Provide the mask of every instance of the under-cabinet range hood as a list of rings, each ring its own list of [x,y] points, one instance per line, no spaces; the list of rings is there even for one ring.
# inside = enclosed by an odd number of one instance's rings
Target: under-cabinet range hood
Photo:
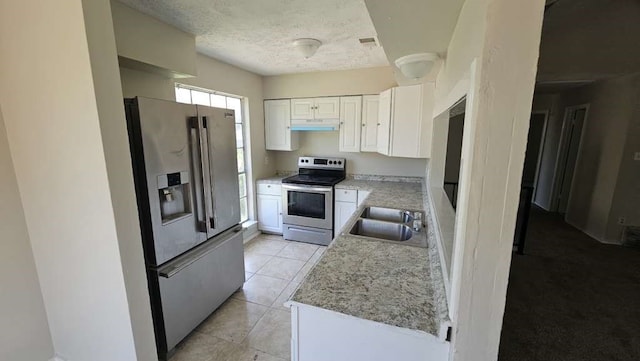
[[[339,130],[340,123],[338,119],[328,119],[324,120],[320,119],[313,119],[303,120],[291,119],[291,131],[335,131]]]

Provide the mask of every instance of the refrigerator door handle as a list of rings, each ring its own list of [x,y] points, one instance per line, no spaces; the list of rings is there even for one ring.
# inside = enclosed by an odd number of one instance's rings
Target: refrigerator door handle
[[[207,233],[206,215],[206,196],[204,190],[204,174],[202,164],[202,143],[199,134],[200,132],[197,117],[189,117],[190,127],[190,136],[192,139],[192,145],[194,148],[192,152],[193,156],[192,159],[193,175],[195,182],[194,192],[200,192],[200,194],[195,194],[194,198],[196,203],[196,207],[197,230],[202,233]],[[198,182],[202,183],[203,187],[198,187]],[[205,204],[201,204],[202,201]]]
[[[226,240],[237,233],[242,231],[242,226],[238,226],[210,240],[209,243],[198,249],[191,251],[166,265],[157,270],[159,276],[165,278],[170,278],[211,252],[217,248],[220,244],[220,240]]]
[[[209,194],[210,200],[207,205],[207,211],[208,225],[211,229],[215,229],[216,225],[214,207],[215,200],[213,196],[213,189],[214,185],[212,180],[210,179],[207,189],[205,192]],[[209,152],[209,143],[208,116],[202,116],[202,121],[204,133],[204,142],[206,145],[202,150],[203,154],[207,154],[207,162],[209,162],[208,156]],[[212,172],[210,169],[208,173]]]

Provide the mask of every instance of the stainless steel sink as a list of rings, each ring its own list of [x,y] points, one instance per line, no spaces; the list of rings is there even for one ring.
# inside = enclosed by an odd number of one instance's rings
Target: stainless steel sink
[[[368,207],[363,210],[359,218],[379,220],[388,222],[401,223],[408,223],[413,221],[414,217],[407,211],[397,209],[377,207]]]
[[[351,229],[349,233],[355,235],[376,238],[393,241],[402,242],[410,240],[413,235],[413,232],[410,227],[400,223],[392,223],[370,219],[358,219]]]

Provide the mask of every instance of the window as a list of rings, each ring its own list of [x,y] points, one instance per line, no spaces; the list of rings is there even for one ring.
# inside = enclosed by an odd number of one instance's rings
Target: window
[[[208,90],[186,86],[181,84],[176,84],[175,88],[176,96],[176,101],[184,103],[204,105],[221,108],[232,109],[235,111],[235,119],[237,154],[238,175],[239,183],[239,192],[241,215],[241,222],[248,220],[248,203],[246,158],[247,156],[244,134],[243,99],[239,97]]]

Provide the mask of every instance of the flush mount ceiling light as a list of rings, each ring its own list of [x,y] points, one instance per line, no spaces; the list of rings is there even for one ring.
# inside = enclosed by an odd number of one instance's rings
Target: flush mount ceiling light
[[[405,77],[412,79],[418,79],[424,77],[431,69],[435,61],[440,57],[435,53],[418,53],[404,56],[395,60],[395,64],[400,70]]]
[[[313,56],[322,44],[320,40],[308,38],[301,38],[303,39],[298,39],[293,42],[293,46],[307,59]]]

